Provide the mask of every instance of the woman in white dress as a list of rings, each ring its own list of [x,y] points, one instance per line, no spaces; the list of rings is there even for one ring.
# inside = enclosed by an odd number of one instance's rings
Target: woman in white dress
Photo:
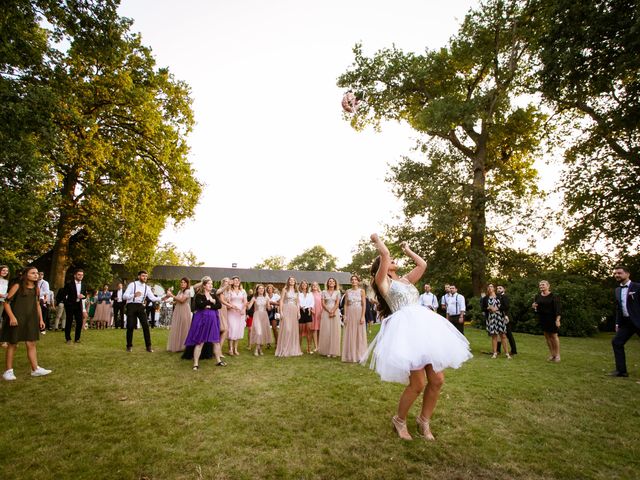
[[[416,264],[415,268],[402,278],[397,275],[397,267],[386,246],[375,233],[370,237],[380,255],[371,266],[372,284],[379,303],[380,316],[385,317],[379,333],[370,346],[369,351],[374,350],[371,365],[378,372],[382,380],[408,384],[400,398],[397,413],[392,419],[393,426],[399,437],[406,440],[412,440],[407,428],[406,418],[412,404],[422,393],[423,401],[420,415],[416,419],[418,434],[429,441],[434,439],[430,429],[430,420],[437,403],[444,380],[443,370],[450,367],[457,368],[472,357],[467,340],[445,318],[419,305],[419,293],[415,286],[426,270],[426,262],[409,248],[406,242],[402,242],[402,249]]]

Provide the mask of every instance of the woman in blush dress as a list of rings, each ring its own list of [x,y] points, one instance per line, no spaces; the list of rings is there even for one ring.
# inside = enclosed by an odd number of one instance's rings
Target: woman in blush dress
[[[311,292],[313,296],[314,300],[314,307],[311,325],[309,327],[312,333],[313,338],[314,348],[313,352],[318,352],[318,335],[320,328],[322,312],[323,312],[322,303],[322,297],[320,289],[318,282],[313,282],[311,286]]]
[[[322,308],[323,310],[319,335],[318,353],[326,356],[330,358],[340,356],[340,347],[341,325],[339,309],[340,293],[336,279],[331,277],[326,282],[325,289],[322,293]]]
[[[272,284],[268,284],[266,288],[266,292],[270,307],[271,307],[268,311],[269,319],[272,330],[273,335],[276,346],[278,342],[278,331],[279,315],[280,295],[276,292],[274,287]],[[270,348],[270,343],[268,343],[266,348]]]
[[[250,335],[250,343],[255,346],[254,356],[263,355],[263,347],[271,342],[271,329],[268,316],[268,312],[271,308],[268,299],[266,295],[265,288],[262,284],[258,284],[255,288],[255,294],[248,304],[247,308],[253,307],[253,324]]]
[[[289,277],[282,291],[280,298],[280,309],[281,313],[280,328],[280,334],[277,345],[275,355],[279,357],[299,356],[303,353],[300,348],[299,335],[299,328],[298,321],[300,316],[298,292],[295,277]]]
[[[223,346],[228,337],[228,314],[227,316],[228,309],[232,305],[228,302],[226,297],[230,288],[230,280],[228,277],[224,277],[221,281],[220,287],[217,289],[216,294],[218,295],[221,306],[219,313],[220,324],[221,340],[221,346]]]
[[[172,352],[180,352],[184,350],[185,341],[189,331],[192,319],[191,304],[191,297],[190,280],[184,276],[180,281],[179,293],[175,294],[170,290],[166,294],[173,299],[173,309],[171,323],[167,345],[167,351]]]
[[[366,353],[367,349],[367,339],[365,318],[366,308],[366,298],[365,291],[360,286],[360,278],[356,275],[351,275],[351,282],[352,288],[347,291],[345,299],[344,335],[342,351],[342,361],[356,363],[360,361]]]
[[[300,317],[299,324],[300,347],[302,351],[302,342],[304,337],[306,337],[307,343],[307,347],[306,351],[308,355],[314,352],[311,349],[311,334],[310,325],[312,321],[314,305],[314,298],[311,292],[308,291],[308,282],[303,280],[300,284],[299,299]]]
[[[106,329],[107,325],[110,323],[112,314],[111,295],[108,284],[104,284],[101,291],[98,292],[97,298],[97,302],[93,319],[97,329]]]
[[[192,321],[185,343],[187,347],[194,346],[193,357],[193,371],[199,370],[199,361],[202,350],[205,343],[212,343],[217,366],[226,366],[226,363],[221,360],[220,331],[220,325],[218,313],[221,304],[216,295],[212,293],[213,287],[212,281],[210,277],[204,276],[200,283],[194,286],[195,294],[195,311]]]
[[[227,318],[229,329],[229,350],[228,355],[240,356],[238,348],[239,342],[243,339],[246,320],[247,295],[241,284],[239,277],[233,276],[231,287],[225,295],[225,299],[231,306],[227,308]]]
[[[392,419],[392,424],[399,437],[405,440],[412,440],[407,428],[406,420],[410,407],[421,394],[423,399],[420,415],[416,419],[418,434],[426,440],[434,440],[430,427],[430,421],[444,383],[444,368],[457,368],[471,357],[468,341],[454,326],[443,317],[419,304],[419,293],[414,284],[418,282],[426,269],[426,262],[409,248],[406,242],[402,242],[402,249],[416,264],[415,268],[403,277],[398,276],[396,263],[391,257],[388,249],[375,233],[370,237],[380,255],[372,264],[371,273],[373,277],[372,286],[378,299],[380,316],[384,319],[379,333],[368,350],[373,352],[371,366],[378,372],[382,380],[408,384],[401,396],[396,414]],[[365,363],[367,355],[362,359]]]

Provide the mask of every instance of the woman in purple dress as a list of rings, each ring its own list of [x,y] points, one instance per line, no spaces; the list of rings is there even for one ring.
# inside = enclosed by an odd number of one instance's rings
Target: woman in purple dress
[[[206,341],[214,344],[214,354],[217,366],[226,366],[226,363],[221,360],[220,355],[221,350],[220,343],[220,323],[218,313],[221,305],[220,301],[212,292],[212,281],[210,277],[206,276],[194,287],[195,293],[195,311],[189,332],[185,341],[185,346],[194,346],[193,361],[193,371],[199,370],[199,360],[202,349]]]

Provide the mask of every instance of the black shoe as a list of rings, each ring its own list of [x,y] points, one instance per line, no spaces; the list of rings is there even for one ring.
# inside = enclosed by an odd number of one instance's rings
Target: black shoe
[[[622,372],[615,370],[611,372],[607,375],[614,377],[627,377],[629,376],[627,372]]]
[[[150,353],[153,353],[154,352],[152,348],[152,346],[151,348],[150,346],[146,348],[146,351]]]
[[[79,342],[80,344],[80,340],[74,340],[74,343],[78,344]]]
[[[127,348],[126,346],[126,351],[128,352],[132,352],[132,348],[133,347],[129,346]]]
[[[221,361],[217,363],[216,366],[220,366],[223,367],[227,366],[227,363],[223,361]]]

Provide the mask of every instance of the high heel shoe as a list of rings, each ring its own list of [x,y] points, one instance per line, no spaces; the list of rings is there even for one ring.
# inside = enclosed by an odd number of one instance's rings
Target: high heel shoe
[[[401,439],[406,440],[412,440],[412,438],[408,431],[407,427],[406,422],[401,420],[398,416],[392,416],[392,423],[393,429]]]
[[[432,441],[436,439],[431,432],[430,427],[430,420],[426,419],[419,415],[416,419],[417,428],[418,434],[426,440]]]

